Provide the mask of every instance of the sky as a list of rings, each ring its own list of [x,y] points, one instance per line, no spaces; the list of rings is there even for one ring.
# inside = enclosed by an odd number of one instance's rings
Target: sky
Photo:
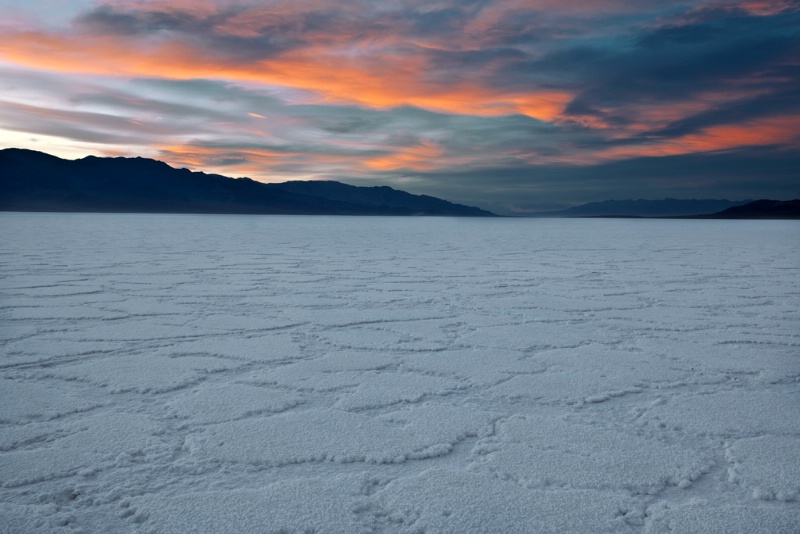
[[[510,214],[559,209],[587,202],[631,198],[759,198],[788,199],[800,197],[800,0],[111,0],[0,0],[0,148],[31,148],[72,160],[89,155],[153,157],[178,167],[270,182],[293,180],[337,180],[356,185],[385,185]]]

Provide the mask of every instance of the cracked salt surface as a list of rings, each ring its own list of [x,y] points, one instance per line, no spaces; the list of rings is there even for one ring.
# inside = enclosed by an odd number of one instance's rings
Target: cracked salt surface
[[[297,532],[782,533],[800,533],[800,263],[798,222],[361,218],[0,213],[0,533],[57,532]]]

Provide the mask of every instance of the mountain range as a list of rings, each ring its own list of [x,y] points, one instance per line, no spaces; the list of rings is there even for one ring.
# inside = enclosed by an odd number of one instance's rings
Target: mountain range
[[[800,199],[796,199],[785,201],[762,199],[742,205],[729,208],[721,212],[699,217],[699,218],[720,219],[800,219]]]
[[[736,201],[713,199],[680,199],[669,198],[657,200],[611,200],[589,203],[577,206],[564,210],[536,214],[537,217],[665,217],[688,216],[717,213],[727,209],[745,204],[753,200]]]
[[[715,199],[678,199],[668,198],[659,200],[611,200],[580,205],[562,211],[546,212],[533,215],[537,217],[577,218],[607,217],[612,218],[624,217],[643,218],[692,218],[715,219],[800,219],[800,200],[781,201],[764,199],[735,201]]]
[[[493,217],[495,213],[425,195],[415,195],[386,186],[360,187],[333,181],[293,181],[276,184],[173,168],[160,161],[144,158],[105,158],[90,156],[76,160],[67,160],[37,151],[9,148],[0,151],[0,210],[7,211],[190,213],[255,214],[398,215],[423,215]],[[560,211],[535,214],[539,217],[649,217],[763,219],[800,219],[800,201],[751,200],[737,201],[711,199],[689,200],[667,198],[660,200],[612,200],[590,203]]]
[[[427,195],[415,195],[385,186],[373,187],[358,187],[332,181],[300,181],[271,184],[257,182],[247,178],[234,178],[174,168],[162,162],[145,158],[103,158],[91,156],[76,160],[67,160],[37,151],[10,148],[0,151],[0,211],[21,211],[187,213],[378,215],[496,216],[489,211],[453,203]]]

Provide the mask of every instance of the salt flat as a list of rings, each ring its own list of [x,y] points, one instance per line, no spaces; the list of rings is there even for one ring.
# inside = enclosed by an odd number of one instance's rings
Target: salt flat
[[[0,532],[287,532],[800,533],[800,224],[795,221],[571,220],[60,214],[2,213],[0,223]]]

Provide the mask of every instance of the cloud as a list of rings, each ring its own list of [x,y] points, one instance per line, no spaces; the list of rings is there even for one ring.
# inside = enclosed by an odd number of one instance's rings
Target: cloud
[[[264,180],[335,178],[352,182],[404,184],[419,191],[440,191],[442,196],[479,198],[480,186],[499,197],[548,196],[529,205],[590,196],[596,191],[619,197],[639,186],[610,178],[605,172],[631,161],[671,161],[698,155],[697,165],[710,158],[773,157],[797,150],[800,109],[800,10],[795,0],[713,2],[697,0],[627,2],[622,0],[456,0],[379,2],[363,0],[273,0],[266,2],[227,0],[119,0],[88,4],[67,24],[42,26],[23,16],[0,28],[0,128],[10,132],[98,147],[104,152],[155,155],[175,164]],[[656,195],[673,187],[643,179]],[[644,164],[627,168],[653,170]]]
[[[400,3],[392,9],[374,8],[376,4],[330,3],[221,4],[217,6],[204,2],[192,8],[180,3],[162,3],[102,5],[78,18],[71,30],[58,33],[33,30],[8,34],[0,48],[8,59],[29,66],[71,72],[109,75],[158,76],[177,79],[220,78],[299,88],[316,93],[325,101],[356,104],[379,108],[413,105],[437,111],[487,115],[521,113],[548,120],[559,114],[572,95],[562,89],[534,84],[502,83],[502,68],[529,53],[510,47],[500,39],[519,44],[549,26],[539,14],[530,15],[538,24],[511,24],[508,17],[489,16],[495,23],[490,38],[496,42],[485,47],[482,43],[485,13],[493,11],[483,2],[448,3],[438,9],[419,3]]]

